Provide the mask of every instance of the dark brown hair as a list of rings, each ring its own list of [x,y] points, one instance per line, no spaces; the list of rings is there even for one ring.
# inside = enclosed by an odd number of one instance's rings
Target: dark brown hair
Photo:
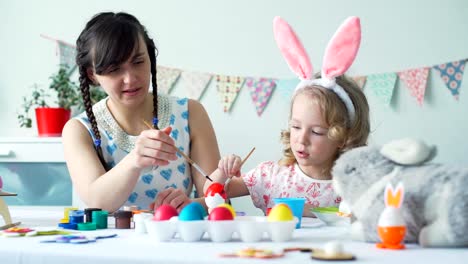
[[[126,61],[131,55],[134,50],[138,48],[140,35],[145,42],[149,56],[151,65],[153,104],[153,126],[157,128],[158,118],[156,68],[156,64],[157,50],[153,41],[148,35],[146,28],[132,15],[125,13],[118,13],[106,12],[97,14],[88,22],[78,38],[76,42],[77,55],[75,60],[79,70],[79,82],[87,116],[90,122],[94,136],[94,144],[99,158],[106,169],[107,170],[103,157],[101,146],[101,136],[98,129],[96,119],[93,112],[89,88],[94,82],[88,78],[87,70],[92,67],[97,74],[104,74],[110,67],[118,65]]]

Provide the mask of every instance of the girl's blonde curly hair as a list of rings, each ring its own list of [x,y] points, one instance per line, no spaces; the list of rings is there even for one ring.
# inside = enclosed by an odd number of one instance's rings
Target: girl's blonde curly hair
[[[364,94],[357,84],[351,79],[343,75],[336,78],[336,83],[342,87],[346,91],[353,103],[355,110],[355,119],[353,123],[350,123],[350,119],[345,105],[341,99],[331,90],[318,86],[311,86],[303,88],[297,91],[292,98],[291,102],[289,119],[291,118],[293,102],[298,94],[304,94],[308,95],[310,99],[318,105],[323,115],[324,120],[329,127],[327,136],[332,140],[340,142],[340,147],[336,155],[334,161],[343,153],[353,148],[366,145],[368,137],[370,133],[369,106],[366,98]],[[283,153],[283,157],[279,162],[280,165],[288,166],[293,164],[297,161],[292,152],[290,144],[290,129],[281,131],[281,140],[284,146]],[[331,169],[334,162],[322,172],[327,175],[331,175]],[[316,78],[320,78],[320,74],[316,74]]]

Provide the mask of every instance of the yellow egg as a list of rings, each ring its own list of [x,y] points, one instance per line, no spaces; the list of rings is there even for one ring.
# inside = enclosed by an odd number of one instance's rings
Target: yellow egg
[[[234,210],[232,206],[226,203],[224,203],[217,206],[218,207],[224,207],[228,209],[232,214],[233,218],[237,217],[236,216],[235,210]]]
[[[267,218],[268,221],[292,221],[294,218],[293,214],[291,210],[288,205],[280,203],[280,204],[275,205],[270,211]]]

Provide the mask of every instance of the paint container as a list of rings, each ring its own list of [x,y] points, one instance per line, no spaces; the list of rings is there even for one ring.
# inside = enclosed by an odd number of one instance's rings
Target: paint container
[[[89,223],[93,222],[93,218],[92,213],[95,211],[100,211],[103,209],[97,208],[87,208],[84,210],[86,221],[86,223]]]
[[[98,211],[93,211],[92,214],[92,218],[94,223],[96,223],[97,230],[98,229],[106,229],[108,226],[108,211],[102,210]]]
[[[115,228],[118,229],[129,229],[131,228],[131,224],[132,212],[130,211],[125,211],[121,210],[120,211],[116,211],[113,215],[115,219]]]
[[[84,211],[82,210],[73,210],[69,212],[69,223],[74,223],[78,224],[79,223],[83,223],[84,221]]]

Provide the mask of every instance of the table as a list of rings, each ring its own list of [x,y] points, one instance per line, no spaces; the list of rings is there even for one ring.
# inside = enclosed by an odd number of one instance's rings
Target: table
[[[50,237],[28,237],[10,238],[0,237],[0,264],[31,263],[66,263],[81,264],[98,263],[102,264],[137,263],[218,263],[275,263],[329,263],[321,261],[311,260],[309,253],[291,252],[286,254],[283,258],[266,260],[258,259],[220,258],[217,254],[233,252],[249,247],[253,247],[265,249],[280,250],[287,247],[323,247],[326,242],[334,240],[339,240],[343,242],[345,251],[353,253],[358,259],[352,263],[387,263],[391,264],[410,263],[467,263],[468,255],[468,249],[425,249],[413,244],[407,245],[407,249],[402,251],[382,250],[376,248],[374,244],[351,241],[348,236],[348,227],[326,227],[316,219],[303,219],[303,228],[296,230],[292,240],[284,243],[275,243],[266,240],[254,243],[244,243],[239,240],[223,243],[214,243],[207,239],[197,242],[188,243],[177,240],[159,243],[155,242],[146,234],[138,234],[131,230],[121,230],[111,228],[100,231],[87,231],[92,233],[107,234],[117,233],[119,237],[99,240],[95,243],[83,244],[48,244],[38,242]],[[14,222],[21,221],[23,226],[27,227],[48,226],[55,226],[63,216],[63,207],[25,207],[15,206],[9,208]],[[113,218],[109,218],[109,225],[113,227]]]

